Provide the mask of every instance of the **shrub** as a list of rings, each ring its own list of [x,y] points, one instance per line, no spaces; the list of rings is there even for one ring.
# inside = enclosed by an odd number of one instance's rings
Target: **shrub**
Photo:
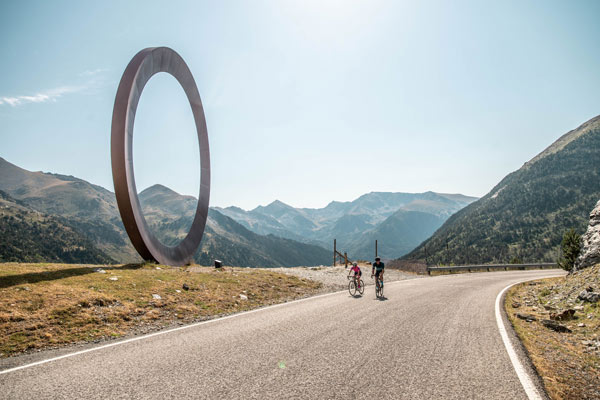
[[[509,262],[511,264],[523,264],[523,262],[521,258],[517,256],[513,256]]]

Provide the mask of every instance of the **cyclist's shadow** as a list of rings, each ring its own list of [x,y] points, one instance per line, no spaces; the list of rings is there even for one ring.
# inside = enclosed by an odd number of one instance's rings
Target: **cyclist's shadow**
[[[378,296],[380,297],[376,297],[375,300],[382,301],[387,301],[388,299],[387,297],[383,296]]]

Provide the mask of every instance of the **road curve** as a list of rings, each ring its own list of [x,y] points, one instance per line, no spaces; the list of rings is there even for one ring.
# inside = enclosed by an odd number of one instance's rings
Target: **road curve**
[[[524,280],[561,275],[557,270],[547,271],[516,271],[454,275],[387,283],[385,287],[386,300],[376,300],[373,287],[367,287],[364,297],[354,298],[343,292],[274,307],[73,356],[0,375],[0,396],[4,399],[153,399],[176,398],[203,399],[364,399],[527,399],[526,395],[515,372],[497,327],[494,310],[496,296],[507,285]]]

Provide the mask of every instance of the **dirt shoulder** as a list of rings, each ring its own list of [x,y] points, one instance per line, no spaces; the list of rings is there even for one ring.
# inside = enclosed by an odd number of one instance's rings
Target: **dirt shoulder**
[[[221,269],[195,266],[183,268],[153,265],[98,266],[63,264],[28,264],[9,263],[0,265],[0,359],[18,354],[151,332],[171,326],[191,323],[312,295],[323,289],[321,283],[271,270],[226,267]]]
[[[514,328],[542,379],[548,395],[553,399],[600,399],[600,303],[592,293],[600,293],[600,264],[577,273],[561,278],[554,278],[520,284],[510,289],[505,299],[505,309]]]

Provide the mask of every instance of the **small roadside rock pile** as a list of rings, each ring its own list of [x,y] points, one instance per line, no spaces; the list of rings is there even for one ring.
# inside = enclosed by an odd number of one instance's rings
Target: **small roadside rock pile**
[[[579,271],[594,265],[600,262],[600,201],[598,201],[590,214],[590,221],[587,230],[584,235],[582,235],[583,246],[580,254],[575,263],[573,271]]]

